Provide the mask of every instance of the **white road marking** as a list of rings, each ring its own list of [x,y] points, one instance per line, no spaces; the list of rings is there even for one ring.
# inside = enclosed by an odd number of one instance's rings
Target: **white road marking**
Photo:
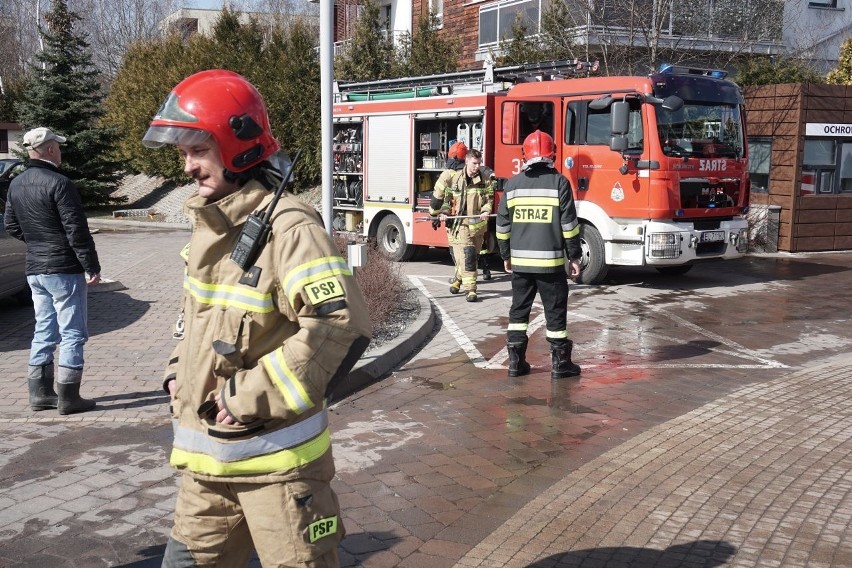
[[[748,369],[789,368],[786,364],[764,357],[758,352],[746,347],[664,310],[658,308],[657,313],[694,332],[727,347],[727,349],[708,347],[708,351],[727,356],[753,360],[757,363],[728,364],[722,363],[685,363],[647,362],[619,365],[619,368],[666,369],[711,369],[715,368]],[[508,353],[505,346],[491,358],[487,360],[473,343],[452,319],[448,313],[427,289],[423,281],[427,281],[438,284],[446,284],[444,280],[431,276],[408,275],[409,280],[421,290],[439,312],[448,330],[476,367],[486,369],[505,369]],[[532,306],[542,311],[529,325],[528,332],[530,336],[547,323],[541,304],[536,301]],[[592,321],[603,326],[607,325],[604,320],[583,314],[575,310],[568,310],[568,318]],[[651,331],[645,331],[644,334],[675,342],[682,340]],[[603,365],[597,364],[584,364],[583,368],[590,369]],[[511,298],[502,297],[502,300],[511,302]]]

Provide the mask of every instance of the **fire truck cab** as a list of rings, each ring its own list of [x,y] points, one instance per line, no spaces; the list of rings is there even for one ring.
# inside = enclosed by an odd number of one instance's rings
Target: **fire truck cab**
[[[600,284],[611,265],[652,266],[665,273],[684,274],[695,262],[735,258],[744,255],[747,245],[748,174],[743,99],[737,86],[724,78],[723,72],[670,66],[646,77],[575,77],[592,70],[592,63],[572,61],[502,68],[418,78],[345,85],[334,106],[335,229],[360,231],[365,237],[375,239],[382,253],[395,260],[409,259],[420,246],[447,246],[445,230],[433,231],[427,210],[435,181],[445,165],[447,148],[457,139],[483,152],[483,161],[502,180],[519,173],[522,163],[521,148],[526,135],[538,129],[553,135],[557,150],[555,166],[570,180],[580,217],[584,268],[580,283]]]

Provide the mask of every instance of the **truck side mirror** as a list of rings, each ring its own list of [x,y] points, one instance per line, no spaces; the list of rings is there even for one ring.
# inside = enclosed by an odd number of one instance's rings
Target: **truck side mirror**
[[[611,108],[611,131],[613,135],[625,135],[628,133],[629,125],[629,104],[625,100],[612,103]]]
[[[622,135],[615,135],[611,137],[610,146],[611,150],[618,152],[623,152],[627,150],[628,146],[628,141],[626,136]]]
[[[611,106],[611,136],[610,147],[613,151],[622,152],[626,151],[628,144],[627,135],[629,128],[629,104],[625,101],[613,102]]]

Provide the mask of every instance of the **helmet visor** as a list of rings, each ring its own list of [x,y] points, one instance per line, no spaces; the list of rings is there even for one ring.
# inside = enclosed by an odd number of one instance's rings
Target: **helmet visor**
[[[210,138],[210,133],[206,131],[197,129],[174,126],[150,126],[142,140],[143,145],[149,148],[157,148],[167,145],[173,145],[192,146],[203,142]]]

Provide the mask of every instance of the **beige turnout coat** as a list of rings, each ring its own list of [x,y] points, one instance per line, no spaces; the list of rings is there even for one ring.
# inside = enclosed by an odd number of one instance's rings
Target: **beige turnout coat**
[[[329,386],[343,380],[369,343],[370,327],[368,311],[351,271],[320,223],[316,211],[286,192],[275,208],[270,236],[253,269],[245,273],[228,257],[249,213],[265,208],[273,196],[258,181],[250,181],[237,192],[211,204],[197,195],[188,200],[185,207],[193,222],[192,240],[185,250],[186,272],[184,282],[184,332],[165,373],[176,378],[176,392],[173,402],[175,437],[170,464],[202,479],[266,483],[298,478],[331,479],[334,473],[325,400]],[[229,412],[241,425],[216,424],[214,416],[203,412],[219,392]]]

